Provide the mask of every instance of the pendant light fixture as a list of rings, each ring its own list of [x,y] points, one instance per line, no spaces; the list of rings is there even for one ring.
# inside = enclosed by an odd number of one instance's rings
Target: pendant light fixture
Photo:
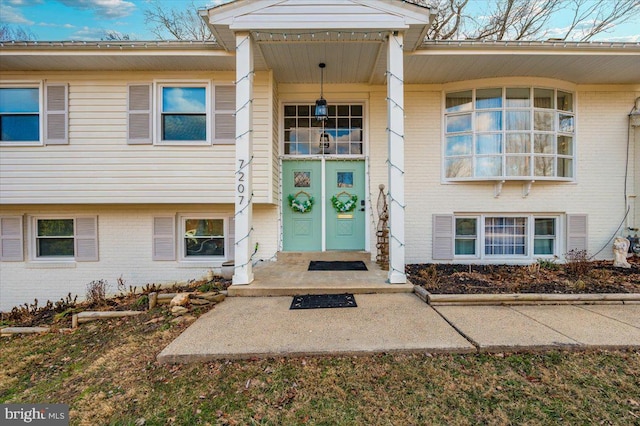
[[[320,98],[316,100],[315,107],[315,114],[316,120],[324,122],[328,117],[327,101],[323,97],[323,72],[326,65],[325,63],[319,63],[319,67],[321,71],[321,89]]]

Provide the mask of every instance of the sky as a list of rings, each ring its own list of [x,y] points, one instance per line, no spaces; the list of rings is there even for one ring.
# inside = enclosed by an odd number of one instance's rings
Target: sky
[[[103,39],[107,33],[126,34],[133,40],[156,40],[157,38],[145,24],[144,11],[149,8],[151,2],[159,2],[164,9],[174,9],[183,10],[189,7],[191,0],[0,0],[0,23],[22,28],[28,31],[39,41],[95,40]],[[640,42],[640,18],[630,22],[622,24],[593,38],[594,42],[600,40],[626,42]],[[566,15],[555,18],[550,29],[549,37],[562,33],[562,27],[566,25],[570,16]],[[198,8],[211,7],[229,0],[193,0],[193,4]],[[472,0],[478,8],[485,0]]]

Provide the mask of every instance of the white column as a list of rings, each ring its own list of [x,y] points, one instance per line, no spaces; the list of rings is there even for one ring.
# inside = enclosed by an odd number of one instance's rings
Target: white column
[[[389,209],[389,226],[390,230],[389,243],[389,272],[388,276],[390,284],[399,284],[406,283],[405,264],[405,214],[404,207],[405,203],[404,188],[404,110],[403,37],[402,33],[390,33],[388,41],[387,87],[388,119],[388,145]]]
[[[252,180],[253,124],[253,63],[252,40],[249,32],[238,32],[236,36],[236,157],[235,167],[236,171],[235,182],[235,268],[232,283],[236,285],[249,284],[254,280],[251,261],[252,249],[252,192],[253,184]]]

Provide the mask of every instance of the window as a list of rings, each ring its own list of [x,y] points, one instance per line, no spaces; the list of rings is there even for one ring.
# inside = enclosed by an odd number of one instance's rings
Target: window
[[[495,258],[523,258],[553,256],[558,254],[557,239],[557,217],[537,217],[532,215],[508,217],[482,215],[478,216],[455,216],[454,254],[456,258],[465,258],[463,257],[488,259]]]
[[[154,83],[133,83],[128,85],[128,144],[202,145],[235,143],[236,134],[235,111],[235,86],[228,84],[212,84],[208,81],[176,83],[165,81]],[[152,114],[151,104],[155,105],[155,114]]]
[[[0,90],[0,142],[40,142],[40,110],[39,87],[2,87]]]
[[[183,231],[183,242],[182,246],[183,252],[183,258],[189,260],[207,260],[211,258],[221,258],[225,257],[225,224],[223,219],[219,218],[205,218],[183,217],[182,219]]]
[[[445,93],[445,121],[444,176],[446,180],[509,179],[556,179],[571,180],[574,176],[574,163],[575,119],[573,94],[558,89],[540,88],[507,87],[503,88],[486,88]]]
[[[38,217],[33,219],[32,235],[33,233],[32,260],[70,260],[83,261],[98,260],[97,229],[97,217],[50,217],[44,218]]]
[[[161,142],[205,142],[209,141],[207,127],[207,116],[208,104],[207,99],[208,85],[159,85],[159,92],[160,96],[159,133]]]
[[[455,218],[455,255],[475,255],[477,251],[477,218]]]
[[[363,105],[328,105],[328,119],[323,123],[315,119],[314,112],[314,105],[310,104],[284,106],[284,149],[285,155],[315,155],[319,154],[342,155],[363,155]]]
[[[37,219],[36,247],[36,257],[74,257],[74,223],[73,219]]]
[[[0,87],[0,145],[12,146],[27,145],[40,145],[44,144],[51,145],[68,144],[68,84],[49,83],[45,84],[35,83],[29,85],[17,84],[6,84]],[[44,87],[44,96],[40,93]]]
[[[485,218],[484,231],[485,235],[484,240],[484,254],[489,256],[498,255],[504,255],[511,256],[518,255],[523,256],[527,255],[527,218],[521,217],[490,217]]]

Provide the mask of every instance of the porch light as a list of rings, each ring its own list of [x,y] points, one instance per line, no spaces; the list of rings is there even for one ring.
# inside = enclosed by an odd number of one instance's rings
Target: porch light
[[[320,98],[316,100],[315,105],[315,116],[317,121],[323,121],[327,120],[328,116],[327,101],[323,97],[323,71],[326,66],[326,63],[319,63],[319,67],[321,71],[321,89]]]
[[[629,121],[631,126],[634,127],[640,127],[640,110],[639,105],[640,101],[640,97],[638,97],[635,101],[634,106],[629,114]]]

